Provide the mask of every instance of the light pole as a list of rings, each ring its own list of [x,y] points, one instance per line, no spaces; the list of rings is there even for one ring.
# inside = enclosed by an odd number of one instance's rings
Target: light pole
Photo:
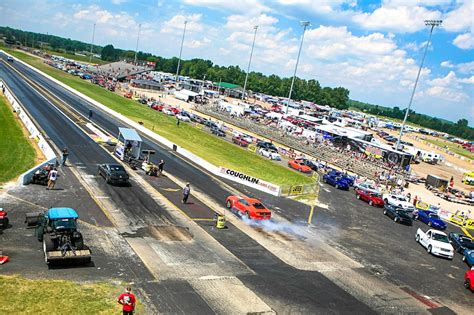
[[[178,86],[178,80],[180,64],[181,60],[182,52],[184,41],[186,29],[187,24],[187,20],[184,21],[184,26],[182,38],[180,50],[178,62],[176,73],[176,89]]]
[[[249,72],[253,54],[256,37],[257,32],[258,28],[258,25],[257,25],[255,26],[254,27],[254,31],[255,29],[251,51],[249,61],[246,74],[243,91],[242,96],[242,100],[244,99],[245,95],[248,78]]]
[[[136,64],[137,60],[137,56],[139,41],[141,26],[141,24],[139,24],[138,32],[137,37],[136,46],[134,60],[134,64]]]
[[[92,62],[93,48],[94,43],[95,31],[96,23],[94,23],[93,26],[92,41],[90,51],[90,63]]]
[[[399,150],[401,139],[406,122],[411,106],[415,93],[418,82],[424,62],[431,39],[434,27],[437,26],[441,25],[442,21],[443,20],[425,20],[424,22],[426,26],[431,26],[431,27],[428,40],[426,44],[424,52],[419,69],[417,75],[411,96],[409,102],[402,124],[396,146],[396,150]]]
[[[302,21],[301,24],[303,27],[303,33],[302,35],[299,49],[297,59],[291,84],[288,98],[287,103],[285,114],[288,114],[288,111],[290,103],[292,93],[295,79],[299,62],[299,60],[302,48],[305,32],[307,27],[311,25],[309,21]]]

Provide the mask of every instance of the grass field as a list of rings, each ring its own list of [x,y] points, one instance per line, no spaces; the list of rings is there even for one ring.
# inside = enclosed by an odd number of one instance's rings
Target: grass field
[[[0,276],[0,286],[2,289],[2,298],[3,302],[1,308],[3,314],[117,314],[121,313],[121,307],[116,301],[121,292],[119,287],[109,284],[104,283],[88,284],[80,284],[75,282],[62,280],[31,280],[23,278],[19,276]],[[137,313],[143,313],[143,306],[137,302]]]
[[[33,166],[35,159],[35,151],[29,141],[25,136],[18,122],[14,117],[5,97],[0,96],[0,178],[0,183],[4,183],[13,179]]]
[[[6,50],[11,54],[88,96],[116,111],[136,121],[142,121],[146,127],[215,165],[230,168],[278,185],[287,184],[311,183],[312,181],[309,177],[292,171],[285,167],[271,162],[246,150],[227,142],[187,124],[183,123],[178,127],[176,123],[176,119],[150,109],[134,101],[127,99],[91,83],[46,65],[39,58],[17,51]]]
[[[461,156],[463,156],[469,159],[474,160],[474,153],[472,153],[464,149],[461,145],[446,141],[434,139],[423,139],[426,141],[439,147],[444,148],[446,145],[450,151]]]

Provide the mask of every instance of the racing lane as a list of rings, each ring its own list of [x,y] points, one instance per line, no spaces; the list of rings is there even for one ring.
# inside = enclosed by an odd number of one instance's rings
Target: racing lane
[[[38,92],[34,90],[0,61],[0,75],[29,112],[41,126],[56,145],[66,146],[70,153],[70,162],[81,164],[84,172],[91,176],[97,175],[97,163],[115,163],[114,159],[74,125],[71,121],[52,107]],[[131,278],[137,280],[143,287],[155,305],[159,305],[159,309],[167,313],[186,313],[198,310],[206,314],[213,313],[208,305],[188,283],[183,281],[178,281],[154,283],[149,281],[154,278],[146,268],[140,268],[130,263],[123,268],[134,268],[128,272]],[[125,211],[130,220],[130,225],[154,225],[159,224],[170,225],[172,218],[146,193],[137,184],[130,187],[119,187],[105,184],[105,181],[99,180],[99,187],[119,205],[121,211]],[[87,209],[77,209],[81,218],[90,215]],[[56,187],[61,187],[61,177],[59,177]],[[53,206],[65,206],[60,203]]]
[[[258,273],[256,277],[241,278],[246,283],[255,290],[258,295],[262,294],[266,300],[276,298],[279,304],[284,302],[283,308],[292,305],[290,309],[313,313],[328,312],[344,313],[350,310],[366,314],[370,314],[371,310],[318,272],[305,272],[289,267],[264,249],[258,244],[249,238],[243,242],[236,238],[244,236],[237,229],[233,229],[232,234],[228,235],[232,239],[226,243],[231,243],[241,246],[232,251]],[[73,124],[57,111],[21,80],[9,69],[2,65],[0,71],[5,80],[24,104],[29,103],[28,110],[41,124],[52,139],[61,145],[65,145],[69,148],[71,161],[84,164],[90,175],[96,174],[96,163],[107,161],[102,154],[107,154],[98,145],[85,135]],[[104,184],[104,186],[121,191],[127,191],[125,187],[116,187]],[[182,163],[187,164],[170,154],[170,162],[175,159]],[[203,190],[209,190],[209,178]],[[227,194],[223,194],[218,200],[224,199]],[[280,290],[273,291],[277,286],[281,286]],[[113,190],[109,195],[114,196]],[[129,212],[133,214],[134,208]],[[59,96],[64,100],[63,95]],[[187,166],[192,170],[192,166]]]

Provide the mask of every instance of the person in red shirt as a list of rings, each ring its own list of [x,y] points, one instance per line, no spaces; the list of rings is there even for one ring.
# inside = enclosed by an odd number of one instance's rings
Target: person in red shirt
[[[135,295],[131,293],[131,288],[129,285],[126,289],[126,292],[121,294],[118,299],[118,303],[122,305],[123,313],[123,315],[133,315],[134,310],[135,308],[136,300]]]

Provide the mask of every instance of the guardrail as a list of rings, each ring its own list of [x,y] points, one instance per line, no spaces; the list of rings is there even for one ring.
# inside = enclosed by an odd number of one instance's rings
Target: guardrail
[[[13,109],[17,114],[23,124],[30,134],[30,137],[36,141],[40,149],[46,157],[46,161],[43,162],[37,165],[20,175],[18,182],[23,185],[28,184],[31,180],[33,175],[37,170],[46,165],[52,163],[56,163],[57,159],[56,155],[54,151],[46,140],[42,133],[33,121],[33,120],[25,109],[21,103],[13,93],[6,83],[0,78],[0,86],[5,96],[10,103]]]

